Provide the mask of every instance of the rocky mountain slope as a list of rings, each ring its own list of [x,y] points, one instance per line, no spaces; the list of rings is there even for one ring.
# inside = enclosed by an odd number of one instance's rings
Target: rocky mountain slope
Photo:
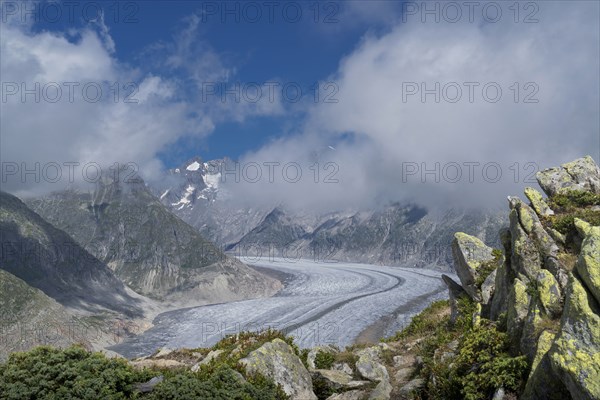
[[[225,255],[210,242],[206,240],[193,228],[169,212],[149,190],[141,178],[127,170],[105,173],[94,189],[87,192],[79,190],[69,190],[55,193],[44,198],[28,200],[28,204],[43,217],[68,233],[83,247],[111,268],[122,281],[138,293],[175,305],[186,306],[269,295],[277,291],[280,286],[279,282],[253,270],[236,260]]]
[[[142,311],[139,307],[140,300],[129,295],[125,287],[107,266],[88,252],[63,231],[53,226],[27,207],[20,199],[0,191],[0,217],[1,269],[19,278],[31,286],[40,290],[48,296],[67,307],[94,312],[107,310],[125,314],[132,317],[142,315]]]
[[[360,262],[391,265],[405,265],[443,269],[451,269],[452,256],[449,250],[453,232],[464,231],[479,237],[490,245],[499,245],[496,233],[501,227],[507,225],[508,221],[502,213],[467,210],[447,210],[440,215],[435,215],[416,205],[391,204],[378,210],[363,211],[357,210],[341,210],[337,212],[321,213],[303,212],[287,209],[285,205],[273,204],[258,208],[241,206],[230,198],[227,189],[227,180],[222,177],[225,171],[235,171],[235,163],[228,159],[204,162],[198,157],[169,172],[170,176],[163,187],[153,189],[164,205],[226,251],[239,256],[270,256]]]

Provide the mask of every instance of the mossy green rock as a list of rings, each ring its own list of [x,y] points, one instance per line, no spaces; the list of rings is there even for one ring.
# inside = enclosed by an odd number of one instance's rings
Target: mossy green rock
[[[509,216],[511,235],[511,267],[515,274],[522,274],[533,280],[542,266],[542,261],[539,250],[535,242],[521,225],[519,211],[515,208],[511,209]]]
[[[555,339],[555,334],[548,331],[543,331],[538,339],[536,353],[531,366],[531,371],[525,388],[521,398],[523,400],[537,400],[541,399],[550,400],[563,400],[569,398],[569,394],[561,381],[552,370],[549,359],[548,353]]]
[[[274,339],[252,352],[245,358],[240,360],[240,364],[245,365],[247,373],[259,373],[271,379],[282,387],[285,393],[293,400],[316,400],[317,398],[312,389],[312,380],[310,374],[296,355],[293,350],[287,343],[280,339]]]
[[[512,339],[514,344],[518,346],[522,333],[524,321],[528,313],[530,298],[527,292],[527,285],[521,280],[517,278],[514,281],[510,289],[508,297],[507,314],[507,326],[509,335]]]
[[[561,289],[558,282],[550,272],[546,270],[540,270],[536,277],[536,290],[544,312],[549,316],[553,318],[559,316],[562,311],[562,300]]]
[[[600,227],[592,226],[584,221],[577,219],[575,224],[579,232],[584,238],[578,260],[576,266],[577,271],[596,301],[600,304]]]
[[[554,371],[565,384],[574,400],[593,399],[600,399],[600,309],[595,301],[578,278],[569,273],[569,279],[564,312],[561,321],[561,331],[549,352],[551,364]]]
[[[600,170],[590,155],[584,157],[562,165],[561,167],[546,169],[537,173],[536,177],[540,186],[548,196],[552,196],[565,190],[578,190],[589,191],[595,193],[600,193]]]
[[[543,196],[540,192],[533,188],[527,187],[524,192],[526,196],[530,201],[532,206],[536,213],[540,216],[547,216],[555,214],[550,208],[546,202],[544,201]]]
[[[465,291],[476,301],[482,301],[480,290],[476,283],[479,278],[479,268],[485,263],[494,260],[493,252],[493,248],[486,245],[479,239],[475,237],[458,231],[454,236],[454,240],[452,244],[452,250],[455,268],[458,276]]]

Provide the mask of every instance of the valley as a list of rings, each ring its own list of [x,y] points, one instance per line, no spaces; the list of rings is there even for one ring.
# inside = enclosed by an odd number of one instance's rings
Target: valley
[[[425,269],[416,269],[336,262],[317,262],[305,259],[301,260],[241,258],[242,262],[282,279],[285,287],[272,297],[209,305],[172,311],[161,314],[154,321],[154,327],[140,335],[109,348],[129,358],[150,355],[160,348],[191,348],[211,346],[227,335],[250,330],[254,331],[272,328],[283,331],[293,336],[299,347],[306,348],[321,344],[331,344],[342,347],[352,344],[364,332],[374,329],[379,333],[389,336],[408,323],[411,317],[433,301],[447,296],[446,289],[439,272]]]

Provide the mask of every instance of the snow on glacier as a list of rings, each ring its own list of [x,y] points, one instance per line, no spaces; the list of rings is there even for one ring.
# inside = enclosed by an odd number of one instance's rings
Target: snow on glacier
[[[282,290],[273,297],[202,306],[189,309],[172,311],[159,315],[154,322],[154,327],[140,335],[110,348],[128,357],[136,357],[150,354],[160,347],[177,348],[209,347],[227,335],[249,330],[262,330],[270,327],[281,330],[293,336],[301,348],[311,347],[320,344],[334,344],[342,347],[352,344],[362,331],[382,318],[393,315],[393,319],[386,328],[386,334],[391,334],[406,324],[412,316],[434,300],[446,297],[440,271],[336,262],[317,262],[308,260],[262,259],[241,259],[248,264],[280,271],[293,276]],[[414,302],[421,297],[422,301]]]

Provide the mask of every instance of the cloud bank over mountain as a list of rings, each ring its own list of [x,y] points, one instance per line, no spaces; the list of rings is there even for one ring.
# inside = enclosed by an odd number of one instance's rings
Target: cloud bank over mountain
[[[432,207],[440,205],[491,202],[533,183],[536,170],[587,154],[600,159],[598,6],[596,2],[536,2],[536,10],[520,5],[519,13],[502,2],[499,10],[461,7],[460,14],[441,3],[409,3],[394,15],[386,1],[367,14],[359,6],[346,9],[344,16],[384,21],[384,31],[369,31],[324,82],[335,82],[335,86],[321,92],[318,101],[300,106],[305,115],[300,124],[273,141],[240,158],[239,170],[224,174],[223,183],[235,197],[249,204],[282,203],[301,208],[369,207],[391,201],[413,201]],[[212,133],[216,124],[257,116],[279,116],[298,112],[282,105],[282,98],[272,102],[202,102],[199,88],[206,79],[229,79],[236,71],[209,44],[197,39],[198,17],[191,16],[173,40],[148,46],[148,54],[163,54],[150,65],[131,65],[118,61],[114,42],[103,22],[61,34],[10,23],[3,26],[3,87],[2,154],[3,161],[49,164],[55,162],[136,163],[147,180],[157,179],[164,168],[158,155],[183,138],[202,140]],[[36,101],[33,94],[23,95],[21,87],[6,86],[6,82],[26,83],[29,90],[36,83],[58,82],[62,87],[61,102]],[[41,185],[29,178],[22,182],[20,171],[3,179],[3,187],[15,193],[57,189],[53,184]],[[84,85],[100,82],[104,96],[97,102],[81,100]],[[77,82],[74,102],[68,101],[64,82]],[[172,72],[181,70],[191,78],[182,82]],[[132,97],[126,82],[139,82]],[[51,85],[43,95],[51,97],[55,89]],[[86,94],[93,97],[96,87],[90,87]],[[121,85],[118,94],[110,85]],[[76,177],[84,172],[77,166]]]

